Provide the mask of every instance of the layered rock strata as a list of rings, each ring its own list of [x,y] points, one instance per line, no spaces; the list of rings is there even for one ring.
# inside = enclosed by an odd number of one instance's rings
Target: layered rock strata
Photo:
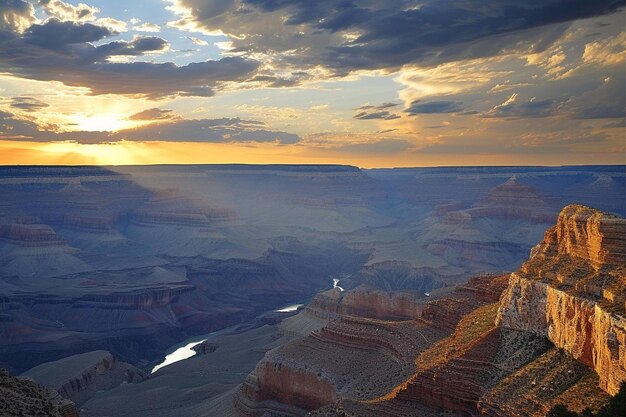
[[[332,406],[347,399],[364,402],[383,396],[408,379],[415,373],[415,357],[449,335],[454,328],[453,322],[483,304],[496,301],[505,284],[504,277],[485,276],[475,279],[446,298],[447,302],[435,300],[427,304],[422,314],[400,320],[374,318],[372,312],[377,310],[370,308],[354,310],[352,303],[343,304],[346,298],[337,289],[324,293],[300,314],[289,319],[292,324],[307,317],[324,317],[326,324],[322,324],[305,337],[301,337],[267,353],[265,357],[248,377],[235,397],[235,405],[241,416],[259,416],[268,411],[290,415],[305,415],[307,410]],[[375,307],[381,299],[367,297],[362,300],[376,300]],[[387,299],[390,305],[394,304],[392,297]],[[358,316],[357,312],[365,312],[366,316]],[[323,316],[324,307],[329,311]],[[385,311],[394,311],[386,307]]]
[[[557,224],[547,231],[543,242],[534,248],[529,259],[517,273],[511,274],[509,285],[502,298],[497,323],[505,328],[527,331],[545,337],[583,363],[594,369],[598,373],[602,389],[612,394],[616,394],[622,382],[626,381],[626,324],[624,300],[626,300],[626,220],[600,212],[584,206],[573,205],[567,207],[560,213]]]

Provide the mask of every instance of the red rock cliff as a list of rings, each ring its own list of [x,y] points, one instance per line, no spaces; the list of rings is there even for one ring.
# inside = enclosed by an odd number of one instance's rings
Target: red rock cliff
[[[626,220],[581,205],[572,205],[563,209],[558,218],[557,225],[546,232],[544,241],[533,249],[531,257],[518,272],[511,275],[508,288],[502,295],[497,321],[504,328],[527,331],[544,336],[577,359],[595,370],[599,374],[601,388],[613,395],[618,392],[620,384],[626,380],[626,320],[625,316],[626,284]]]

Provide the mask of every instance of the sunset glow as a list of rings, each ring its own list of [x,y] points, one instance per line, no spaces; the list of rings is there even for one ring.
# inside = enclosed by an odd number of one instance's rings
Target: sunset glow
[[[213,9],[210,1],[188,0],[119,2],[102,0],[39,2],[21,0],[0,6],[0,29],[7,35],[0,43],[0,140],[12,142],[3,144],[2,164],[72,163],[121,164],[240,162],[340,163],[379,166],[506,164],[624,164],[624,132],[626,36],[620,2],[597,1],[575,10],[561,0],[527,3],[515,13],[504,7],[494,7],[488,13],[470,3],[440,5],[436,2],[364,2],[363,13],[355,4],[344,9],[330,0],[321,9],[299,3],[238,0]],[[342,12],[342,25],[332,18]],[[566,8],[569,15],[554,12]]]

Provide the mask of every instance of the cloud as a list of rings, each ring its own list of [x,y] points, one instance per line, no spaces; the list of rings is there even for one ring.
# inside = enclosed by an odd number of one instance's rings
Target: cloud
[[[199,46],[207,46],[208,44],[208,42],[202,39],[200,39],[196,37],[191,36],[187,38],[190,40],[195,44]]]
[[[493,93],[513,90],[514,89],[518,89],[530,86],[532,84],[528,83],[515,83],[505,82],[503,83],[494,85],[488,92]]]
[[[356,110],[367,110],[371,109],[382,110],[399,106],[399,103],[394,103],[388,102],[390,103],[384,103],[380,105],[376,106],[372,105],[363,105],[359,107],[356,108]]]
[[[57,126],[50,125],[42,126],[28,119],[21,118],[10,112],[0,110],[0,140],[21,140],[42,142],[59,141],[73,141],[87,143],[102,143],[116,140],[111,132],[56,132]]]
[[[149,53],[160,52],[166,50],[168,47],[168,43],[164,39],[157,37],[145,37],[137,36],[131,42],[123,41],[115,41],[96,47],[95,52],[96,56],[95,60],[101,60],[113,56],[137,56]]]
[[[42,24],[36,24],[31,26],[26,32],[22,38],[27,45],[36,46],[50,50],[62,50],[69,45],[79,44],[98,41],[114,34],[110,29],[89,23],[76,23],[68,21],[63,22],[56,19],[51,19]]]
[[[18,96],[12,98],[10,105],[12,108],[21,110],[29,112],[33,112],[44,108],[49,107],[49,104],[35,98],[26,96]]]
[[[463,111],[463,105],[461,102],[446,100],[441,100],[424,102],[421,100],[414,100],[405,111],[411,115],[422,114],[454,113]]]
[[[356,108],[355,110],[361,110],[353,116],[354,119],[365,120],[381,119],[382,120],[391,120],[400,118],[399,114],[392,113],[385,109],[389,109],[400,105],[397,103],[392,103],[388,102],[377,106],[373,105],[363,105]]]
[[[391,113],[388,111],[378,111],[370,112],[364,111],[360,112],[353,116],[353,118],[363,120],[379,119],[386,120],[391,120],[400,118],[400,116],[396,114]]]
[[[133,26],[132,29],[136,31],[145,32],[151,32],[153,33],[160,32],[161,28],[159,25],[152,23],[146,22],[142,24],[137,26]]]
[[[589,119],[622,118],[626,117],[626,80],[624,76],[623,65],[616,67],[615,76],[608,77],[601,81],[593,88],[580,94],[571,97],[563,104],[574,117],[581,119]]]
[[[626,60],[626,32],[622,32],[618,35],[610,38],[589,43],[585,45],[583,56],[583,61],[588,64],[591,63],[598,64],[602,66],[607,66],[621,64]]]
[[[37,21],[34,8],[30,3],[20,0],[4,0],[0,5],[0,32],[7,31],[21,33]],[[4,36],[0,33],[0,43]]]
[[[180,17],[169,24],[185,30],[200,31],[209,34],[225,33],[230,35],[235,53],[265,54],[268,59],[302,68],[324,66],[335,75],[344,75],[356,70],[397,69],[408,64],[430,65],[529,50],[542,51],[561,35],[571,21],[614,12],[623,5],[623,0],[531,0],[523,2],[516,0],[503,0],[486,4],[481,0],[423,0],[417,8],[403,0],[380,2],[369,0],[208,0],[170,0],[170,9]]]
[[[294,144],[300,142],[300,137],[295,134],[267,129],[263,122],[233,118],[209,119],[183,119],[174,115],[170,115],[170,110],[150,109],[131,116],[130,120],[158,120],[158,122],[116,132],[89,132],[85,131],[57,132],[47,126],[40,126],[33,122],[16,116],[9,112],[0,111],[0,140],[22,140],[46,142],[51,141],[71,141],[81,143],[109,143],[123,140],[136,141],[202,142],[215,143],[265,143]]]
[[[70,86],[89,87],[93,95],[110,93],[136,95],[157,98],[176,94],[188,96],[211,96],[225,82],[244,81],[252,77],[257,70],[259,62],[241,57],[226,57],[219,60],[191,63],[182,67],[171,63],[135,62],[125,63],[107,62],[108,58],[121,55],[136,56],[161,51],[167,47],[166,41],[157,37],[137,37],[130,42],[116,41],[94,46],[92,42],[101,41],[114,33],[108,28],[90,23],[61,22],[55,19],[49,19],[45,23],[33,25],[22,34],[4,32],[5,38],[0,37],[0,70],[19,77],[41,80],[56,80]]]
[[[96,15],[99,11],[99,9],[80,2],[77,6],[58,0],[39,0],[39,4],[48,15],[63,21],[91,21],[96,19]]]
[[[553,116],[557,113],[557,103],[551,99],[543,99],[543,100],[533,97],[529,100],[520,102],[518,99],[518,94],[514,93],[505,101],[501,104],[497,105],[490,110],[481,114],[481,117],[491,118],[489,117],[497,118],[501,117],[508,118],[533,118]]]
[[[263,129],[260,122],[242,120],[238,118],[223,118],[221,119],[179,119],[162,123],[159,123],[119,132],[119,137],[126,140],[147,141],[203,142],[274,142],[284,144],[293,144],[300,141],[300,137],[294,134]]]
[[[176,117],[172,110],[155,108],[151,108],[132,115],[127,119],[137,121],[147,121],[158,120],[171,119]]]

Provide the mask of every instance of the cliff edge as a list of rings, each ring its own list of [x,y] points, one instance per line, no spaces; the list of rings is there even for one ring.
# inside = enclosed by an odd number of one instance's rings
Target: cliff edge
[[[496,322],[503,328],[530,332],[547,338],[556,346],[566,351],[579,361],[592,368],[598,374],[601,388],[612,395],[619,391],[620,384],[626,380],[626,220],[582,205],[569,205],[559,213],[557,224],[546,231],[543,241],[532,249],[530,259],[515,273],[511,274],[508,287],[502,295]]]

